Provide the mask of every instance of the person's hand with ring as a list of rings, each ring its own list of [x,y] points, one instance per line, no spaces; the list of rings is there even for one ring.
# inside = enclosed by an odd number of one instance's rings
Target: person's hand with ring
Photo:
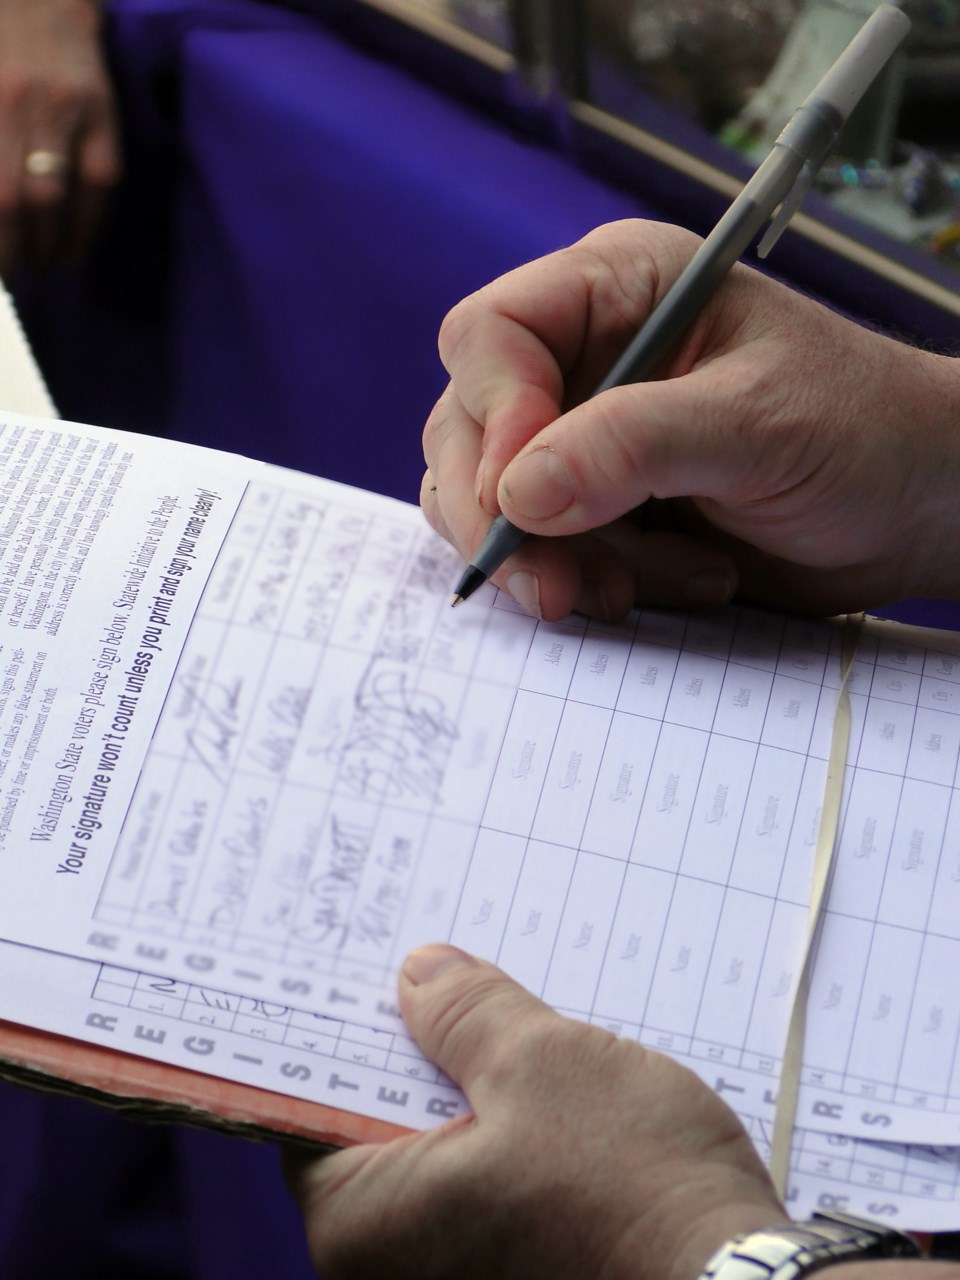
[[[119,177],[120,157],[114,98],[100,43],[100,11],[94,0],[0,0],[0,276],[7,280],[22,262],[42,266],[79,259],[96,230],[107,196]]]

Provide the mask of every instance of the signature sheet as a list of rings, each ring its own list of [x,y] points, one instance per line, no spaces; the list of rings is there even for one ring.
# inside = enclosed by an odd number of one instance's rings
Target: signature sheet
[[[188,1019],[203,993],[238,992],[218,1014],[283,1009],[285,1049],[313,1035],[324,1067],[348,1053],[391,1094],[390,1059],[448,1109],[457,1099],[409,1049],[393,1003],[395,972],[411,945],[444,938],[495,961],[558,1008],[688,1060],[763,1134],[769,1121],[801,951],[840,669],[841,633],[835,625],[734,608],[706,618],[643,611],[621,627],[536,623],[488,588],[455,612],[448,602],[458,562],[405,504],[215,453],[86,428],[8,419],[0,439],[0,932],[25,965],[33,947],[82,958],[78,1012],[159,1000],[158,1018]],[[834,881],[818,949],[799,1116],[808,1155],[818,1142],[853,1143],[861,1164],[879,1137],[898,1144],[960,1141],[960,994],[951,976],[960,971],[960,665],[948,654],[863,637],[850,684],[854,717]],[[265,1043],[280,1023],[259,1018]]]

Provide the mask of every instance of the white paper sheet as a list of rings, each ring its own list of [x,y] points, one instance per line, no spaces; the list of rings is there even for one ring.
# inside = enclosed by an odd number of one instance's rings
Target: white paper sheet
[[[396,968],[412,944],[446,938],[497,961],[553,1004],[736,1080],[746,1112],[765,1124],[796,973],[839,672],[837,628],[739,608],[704,619],[646,612],[622,627],[535,624],[488,588],[456,612],[448,607],[457,561],[404,504],[184,446],[65,425],[48,455],[40,424],[9,419],[0,446],[11,448],[2,495],[15,518],[0,546],[0,839],[0,936],[103,961],[115,970],[144,970],[401,1036],[392,1001]],[[837,871],[815,981],[800,1123],[811,1129],[932,1143],[960,1135],[957,872],[958,669],[949,656],[864,640],[851,685],[855,719]]]

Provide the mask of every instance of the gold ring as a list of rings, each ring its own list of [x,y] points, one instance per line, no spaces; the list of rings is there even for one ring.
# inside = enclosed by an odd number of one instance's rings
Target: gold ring
[[[45,149],[36,149],[26,155],[24,163],[26,172],[32,177],[49,178],[60,178],[67,169],[67,158],[63,154]]]

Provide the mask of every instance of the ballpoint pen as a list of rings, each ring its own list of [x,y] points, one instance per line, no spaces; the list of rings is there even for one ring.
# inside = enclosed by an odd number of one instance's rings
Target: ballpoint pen
[[[594,397],[613,387],[645,380],[653,373],[766,223],[770,223],[757,248],[758,257],[765,258],[801,203],[849,115],[910,30],[910,21],[899,9],[885,3],[877,8],[785,125],[769,153],[593,393]],[[454,607],[474,593],[522,543],[528,535],[500,514],[495,521],[458,582],[452,602]]]

